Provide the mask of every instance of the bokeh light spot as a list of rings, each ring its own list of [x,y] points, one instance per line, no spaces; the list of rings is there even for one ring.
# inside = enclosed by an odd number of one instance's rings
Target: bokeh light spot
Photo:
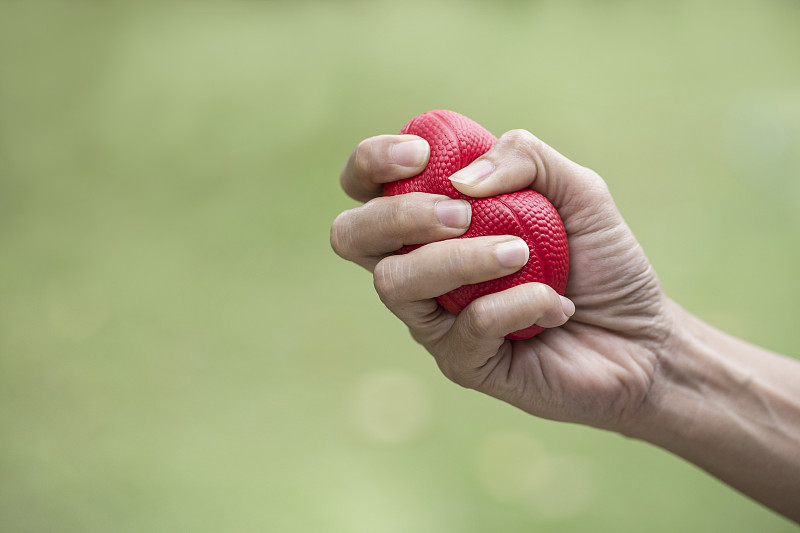
[[[356,385],[349,399],[348,416],[359,435],[370,442],[397,444],[408,442],[416,438],[428,423],[430,416],[430,403],[429,396],[422,382],[414,376],[405,372],[388,370],[373,373],[363,376]]]
[[[589,467],[579,458],[560,455],[556,456],[548,454],[536,439],[521,432],[503,431],[487,437],[480,445],[476,455],[478,476],[485,490],[498,501],[517,504],[533,512],[537,518],[553,521],[563,520],[579,515],[587,510],[594,498],[596,483]]]

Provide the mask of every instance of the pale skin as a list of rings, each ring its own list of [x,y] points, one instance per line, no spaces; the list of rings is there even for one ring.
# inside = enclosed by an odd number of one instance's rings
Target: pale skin
[[[442,372],[452,381],[502,400],[538,417],[586,424],[650,442],[688,460],[776,512],[800,524],[800,362],[724,334],[684,310],[663,292],[656,275],[635,237],[619,213],[604,181],[593,170],[577,165],[523,129],[505,133],[493,149],[450,179],[458,190],[472,197],[488,197],[529,187],[545,195],[560,212],[569,238],[570,270],[565,299],[546,285],[530,283],[475,300],[456,317],[437,305],[435,297],[462,285],[500,277],[520,269],[527,260],[527,249],[509,235],[453,240],[469,227],[469,204],[437,195],[418,193],[381,198],[381,183],[416,175],[424,169],[430,152],[426,142],[416,137],[384,135],[362,141],[353,153],[341,174],[342,188],[353,198],[366,203],[337,216],[331,231],[331,245],[340,256],[371,270],[379,298],[409,329],[412,336],[432,354]],[[550,329],[526,341],[508,341],[503,336],[536,323]],[[409,254],[394,255],[404,244],[426,244]]]

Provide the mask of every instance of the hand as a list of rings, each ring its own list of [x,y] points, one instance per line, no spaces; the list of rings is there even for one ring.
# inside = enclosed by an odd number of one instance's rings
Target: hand
[[[458,190],[469,196],[486,197],[530,187],[545,195],[558,210],[566,227],[570,250],[570,271],[565,300],[549,287],[532,282],[474,300],[456,318],[438,306],[434,298],[461,285],[500,277],[521,268],[527,259],[527,247],[514,248],[517,238],[508,235],[454,240],[469,227],[469,203],[421,193],[379,198],[381,183],[419,174],[427,163],[427,143],[413,136],[379,136],[360,143],[340,176],[345,191],[366,204],[341,214],[332,225],[331,245],[342,256],[372,270],[378,295],[431,353],[446,376],[456,382],[497,397],[538,416],[602,427],[653,443],[693,463],[770,508],[800,523],[800,370],[799,362],[727,335],[687,313],[663,294],[651,265],[616,208],[604,182],[595,172],[573,163],[526,131],[511,131],[486,154],[450,178]],[[550,328],[526,341],[508,341],[504,335],[535,323]],[[425,244],[406,255],[393,254],[405,244]]]
[[[351,156],[341,175],[342,186],[350,196],[367,203],[341,214],[332,225],[331,244],[339,255],[372,271],[377,292],[386,306],[408,326],[413,337],[433,355],[444,374],[455,382],[504,400],[536,416],[621,430],[647,415],[643,408],[657,378],[659,359],[674,327],[670,302],[663,294],[649,262],[617,210],[605,183],[595,172],[572,162],[526,131],[506,133],[489,152],[450,178],[457,189],[468,196],[487,197],[531,187],[546,196],[559,211],[567,232],[570,249],[570,271],[565,300],[544,284],[525,284],[475,300],[456,317],[439,307],[434,298],[459,286],[504,276],[520,269],[527,259],[527,248],[514,246],[520,239],[508,235],[455,240],[469,225],[469,204],[442,196],[418,193],[380,198],[381,183],[416,175],[427,165],[427,143],[414,136],[380,136],[363,141]],[[549,329],[525,341],[506,341],[504,335],[535,323]],[[393,254],[406,244],[426,244],[406,255]]]

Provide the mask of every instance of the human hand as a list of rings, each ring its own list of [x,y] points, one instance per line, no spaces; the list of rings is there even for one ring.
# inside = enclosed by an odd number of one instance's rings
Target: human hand
[[[492,196],[530,187],[545,195],[558,210],[566,228],[570,251],[570,269],[565,300],[545,284],[524,284],[474,300],[456,317],[439,307],[434,298],[461,285],[501,277],[520,269],[527,260],[527,246],[514,247],[517,238],[505,235],[454,240],[469,227],[469,203],[423,192],[379,198],[382,183],[419,174],[427,164],[427,142],[412,136],[380,136],[362,141],[341,173],[342,186],[350,196],[367,203],[338,215],[331,230],[331,243],[336,253],[372,271],[376,290],[385,304],[408,326],[412,336],[429,350],[445,375],[457,383],[490,394],[537,416],[601,427],[650,442],[688,460],[756,500],[800,523],[797,501],[800,496],[800,398],[797,387],[800,365],[797,361],[724,334],[680,308],[663,294],[651,265],[616,208],[605,183],[596,173],[572,162],[524,130],[507,132],[488,153],[451,177],[456,189],[473,197]],[[510,341],[503,336],[535,323],[550,328],[528,340]],[[408,244],[424,244],[406,255],[393,253]]]
[[[382,183],[419,174],[427,163],[427,144],[415,136],[380,136],[363,141],[351,156],[341,175],[342,186],[350,196],[367,203],[338,216],[331,229],[331,243],[336,253],[372,271],[377,292],[386,306],[408,326],[412,336],[432,354],[445,375],[455,382],[501,399],[535,415],[623,431],[641,418],[657,372],[659,359],[673,329],[671,308],[644,253],[617,210],[604,181],[593,171],[572,162],[526,131],[518,130],[504,134],[491,150],[451,178],[454,185],[461,193],[476,197],[492,196],[531,187],[546,196],[560,213],[568,235],[571,263],[565,301],[544,284],[525,284],[475,300],[456,317],[438,306],[434,298],[462,285],[497,278],[519,270],[527,260],[527,247],[514,245],[522,240],[506,235],[453,240],[466,231],[469,224],[468,203],[437,195],[418,193],[379,198]],[[535,323],[549,329],[525,341],[509,341],[504,336]],[[393,254],[407,244],[426,244],[407,254]]]

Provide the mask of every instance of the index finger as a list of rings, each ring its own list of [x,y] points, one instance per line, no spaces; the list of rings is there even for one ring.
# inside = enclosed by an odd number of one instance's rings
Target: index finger
[[[414,176],[422,172],[428,164],[430,148],[426,140],[414,135],[381,135],[366,139],[360,143],[351,155],[340,176],[340,183],[345,192],[354,199],[365,202],[382,194],[382,184]]]

